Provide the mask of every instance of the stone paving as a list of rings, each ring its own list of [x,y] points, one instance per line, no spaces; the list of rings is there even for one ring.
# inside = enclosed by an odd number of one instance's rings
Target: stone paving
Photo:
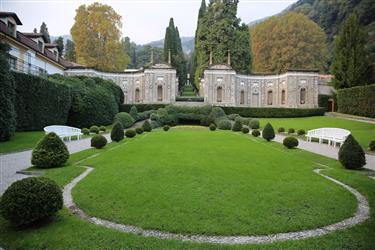
[[[320,173],[321,169],[315,169],[314,172],[335,183],[341,186],[353,194],[357,198],[358,205],[356,213],[351,217],[339,222],[319,228],[294,232],[280,233],[256,236],[249,235],[239,236],[216,236],[194,235],[186,235],[156,230],[148,230],[135,226],[121,224],[95,217],[91,217],[78,207],[75,204],[72,197],[72,189],[82,180],[95,169],[87,166],[85,171],[65,186],[63,191],[64,205],[79,217],[97,225],[127,233],[139,235],[146,237],[155,237],[163,239],[172,239],[184,241],[203,243],[228,244],[248,244],[271,243],[279,241],[305,239],[307,238],[321,236],[336,231],[352,227],[365,221],[370,218],[370,208],[366,198],[356,190],[345,184],[333,178]]]
[[[318,154],[323,155],[329,157],[329,158],[338,159],[338,152],[340,148],[327,145],[328,144],[320,144],[316,142],[308,142],[304,140],[300,139],[298,139],[299,143],[298,148]],[[367,163],[364,167],[375,171],[375,156],[373,155],[366,154],[366,163]],[[287,136],[285,135],[276,134],[276,136],[274,140],[280,143],[282,143],[284,138]]]
[[[25,169],[31,167],[31,158],[32,150],[28,150],[20,152],[13,153],[0,155],[0,196],[4,192],[9,185],[18,180],[29,177],[29,175],[21,174],[17,173],[17,172]],[[74,153],[90,148],[90,142],[91,138],[86,138],[84,139],[71,141],[69,142],[65,142],[70,153]],[[109,143],[111,140],[109,134],[103,134],[107,139]]]

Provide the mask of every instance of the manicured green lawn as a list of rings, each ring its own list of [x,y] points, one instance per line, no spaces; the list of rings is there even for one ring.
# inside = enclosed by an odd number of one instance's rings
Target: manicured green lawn
[[[293,118],[260,118],[260,124],[263,128],[267,122],[271,123],[275,130],[280,127],[285,127],[286,131],[290,128],[294,128],[297,132],[298,129],[304,129],[305,131],[317,128],[330,127],[342,128],[349,130],[362,146],[367,149],[370,141],[375,140],[375,124],[371,124],[367,123],[349,120],[338,118],[323,116],[317,116],[315,117]]]
[[[45,133],[42,131],[32,131],[28,132],[16,132],[15,134],[9,141],[5,142],[0,142],[0,153],[7,153],[16,151],[20,151],[30,149],[34,147],[38,141],[42,138]]]
[[[371,219],[358,226],[319,237],[305,240],[283,242],[271,244],[235,246],[199,244],[131,235],[93,225],[77,217],[64,209],[51,221],[28,230],[18,230],[11,227],[7,222],[0,218],[0,246],[6,249],[287,249],[372,249],[375,232],[375,182],[359,171],[344,170],[337,161],[300,150],[285,150],[282,145],[274,142],[268,143],[250,136],[231,132],[184,129],[173,129],[168,132],[156,131],[119,143],[112,143],[102,150],[91,149],[72,155],[68,166],[44,171],[47,176],[54,179],[62,186],[84,170],[79,165],[94,164],[95,170],[74,189],[73,196],[76,202],[81,203],[82,208],[89,212],[89,208],[102,217],[109,216],[111,211],[118,220],[126,219],[128,211],[120,211],[126,207],[132,215],[141,213],[130,207],[138,201],[144,200],[139,209],[147,214],[153,224],[160,222],[158,215],[167,219],[158,228],[169,229],[177,224],[187,224],[181,231],[203,232],[195,223],[203,225],[206,232],[218,230],[237,233],[241,230],[256,232],[301,228],[306,228],[323,222],[336,221],[351,214],[355,209],[355,200],[347,191],[311,172],[317,162],[331,167],[323,172],[357,189],[369,199],[371,210]],[[240,208],[250,212],[272,216],[267,223],[265,218],[251,217],[259,223],[242,218]],[[196,211],[185,211],[192,221],[185,220],[177,221],[184,209],[183,204]],[[248,229],[240,226],[248,223],[258,224],[258,228]],[[203,223],[196,219],[200,216],[209,216],[200,220],[204,222],[213,222],[215,227]],[[184,153],[174,157],[177,145]],[[288,193],[278,193],[283,197],[274,197],[279,188]],[[206,145],[216,146],[221,155],[216,154],[214,150]],[[208,211],[207,208],[218,208],[214,205],[220,205],[219,211]],[[147,223],[143,215],[136,224]],[[87,190],[85,199],[83,190],[90,186],[96,190]],[[308,223],[299,226],[294,216],[300,221]],[[315,192],[319,192],[319,198],[325,202],[316,200]],[[231,221],[236,227],[231,230],[228,226]],[[292,225],[283,222],[283,218],[288,218]],[[99,204],[103,199],[111,203]],[[299,202],[294,201],[294,197],[302,198]],[[231,144],[241,145],[232,149]],[[326,209],[327,215],[322,214],[322,209]],[[97,157],[82,161],[85,157]],[[175,159],[175,164],[171,163],[170,157]],[[175,218],[169,209],[177,213]],[[240,202],[245,202],[249,207],[243,206]],[[187,201],[198,201],[188,205]],[[216,219],[222,216],[222,223]],[[115,176],[115,168],[120,178]],[[273,211],[278,205],[281,209]],[[261,207],[267,211],[257,210]],[[136,197],[128,197],[129,193]],[[114,196],[119,200],[111,200]],[[114,182],[108,183],[109,178]],[[150,197],[151,193],[157,197]],[[156,189],[160,194],[150,188]],[[94,201],[92,197],[99,199]]]

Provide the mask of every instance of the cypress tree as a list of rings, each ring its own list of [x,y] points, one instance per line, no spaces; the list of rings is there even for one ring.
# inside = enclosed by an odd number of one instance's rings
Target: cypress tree
[[[341,147],[339,151],[339,160],[344,167],[348,169],[359,169],[363,167],[366,163],[365,153],[364,152],[362,148],[352,135],[350,134],[345,141]]]
[[[354,13],[345,21],[339,34],[335,40],[335,45],[332,66],[332,72],[335,77],[333,81],[336,89],[347,88],[367,84],[370,78],[370,62],[369,53],[365,47],[366,41],[366,32],[359,26],[359,19],[356,13]]]
[[[40,27],[40,33],[44,35],[47,39],[47,42],[50,43],[50,37],[48,29],[46,23],[42,22],[42,23]]]
[[[0,43],[0,141],[5,141],[9,140],[14,133],[16,128],[16,123],[15,100],[16,96],[15,87],[15,83],[12,75],[9,68],[8,57],[9,45],[4,43]]]

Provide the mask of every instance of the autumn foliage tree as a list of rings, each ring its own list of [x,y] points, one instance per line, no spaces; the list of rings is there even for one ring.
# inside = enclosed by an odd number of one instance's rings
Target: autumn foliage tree
[[[121,26],[122,28],[121,16],[114,11],[113,8],[107,5],[98,3],[94,3],[88,6],[82,4],[76,11],[75,22],[71,30],[72,37],[75,45],[77,63],[83,64],[87,66],[96,68],[100,70],[111,71],[123,71],[126,67],[129,61],[129,59],[120,40],[121,36]]]
[[[250,31],[251,37],[251,45],[253,56],[253,70],[257,72],[270,72],[279,73],[291,68],[296,69],[317,69],[321,70],[325,69],[328,53],[325,33],[318,25],[302,14],[290,12],[281,16],[274,16],[254,26]]]

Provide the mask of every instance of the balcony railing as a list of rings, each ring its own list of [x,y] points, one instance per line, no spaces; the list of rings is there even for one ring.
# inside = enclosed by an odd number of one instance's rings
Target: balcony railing
[[[39,76],[45,76],[47,75],[47,71],[46,70],[42,68],[32,64],[20,59],[14,57],[10,57],[12,58],[9,58],[9,62],[10,68],[11,70],[23,73]]]

